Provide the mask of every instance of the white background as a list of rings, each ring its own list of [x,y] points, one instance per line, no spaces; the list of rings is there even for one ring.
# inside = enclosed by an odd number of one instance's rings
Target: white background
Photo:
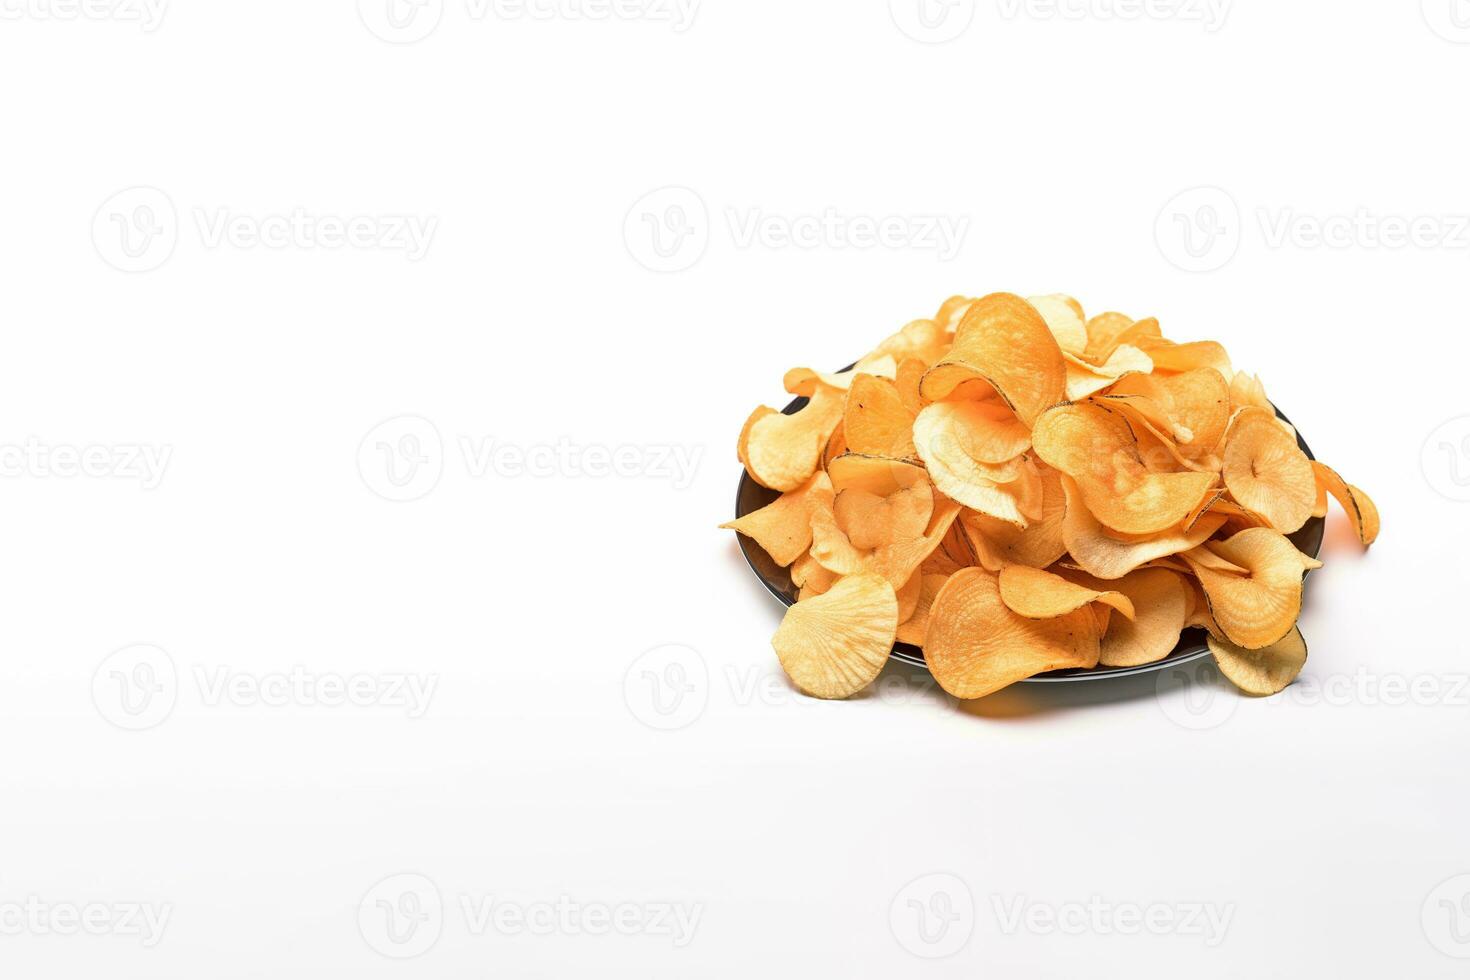
[[[1470,950],[1464,609],[1470,466],[1464,181],[1470,10],[1442,4],[1236,3],[1219,23],[1205,6],[993,3],[914,4],[705,2],[688,21],[636,0],[604,19],[562,4],[547,16],[433,0],[395,31],[378,2],[172,3],[147,26],[107,0],[71,18],[65,0],[2,0],[1,382],[0,583],[7,633],[0,665],[0,973],[26,978],[743,976],[1128,977],[1462,976]],[[781,611],[747,573],[730,532],[737,428],[756,403],[783,404],[780,373],[795,364],[834,369],[954,292],[1072,292],[1090,308],[1157,316],[1174,339],[1220,338],[1334,466],[1377,498],[1383,539],[1364,556],[1335,511],[1302,622],[1312,656],[1297,688],[1248,702],[1197,674],[1015,689],[960,708],[899,667],[854,703],[812,704],[788,690],[767,642]],[[633,935],[593,934],[581,917],[518,932],[467,915],[485,903],[534,916],[558,904],[625,916]],[[364,216],[361,242],[331,248],[273,218],[314,226]],[[272,684],[294,670],[314,681],[366,684],[358,704]],[[927,215],[965,224],[956,255],[927,246]],[[424,255],[405,255],[392,215],[433,225]],[[799,247],[778,236],[831,209],[836,228]],[[160,937],[121,919],[128,904],[169,916]],[[417,711],[393,687],[406,674],[436,685]],[[656,921],[663,906],[699,915],[691,936]],[[1418,219],[1418,241],[1389,248],[1377,232]],[[894,243],[867,243],[861,222],[894,217]],[[92,903],[98,935],[57,933]],[[169,455],[154,480],[128,460],[142,450]],[[1204,932],[1191,907],[1229,916],[1222,936]],[[416,888],[422,916],[386,926]],[[1128,908],[1156,916],[1157,932],[1127,928]],[[622,446],[623,475],[587,474]]]

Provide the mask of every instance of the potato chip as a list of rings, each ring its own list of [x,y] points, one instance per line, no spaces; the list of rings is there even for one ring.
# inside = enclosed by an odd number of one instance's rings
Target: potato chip
[[[980,378],[989,384],[1024,422],[1030,425],[1042,411],[1064,400],[1066,373],[1061,351],[1044,319],[1028,302],[1013,294],[997,293],[976,301],[969,307],[956,332],[955,341],[948,354],[923,377],[920,390],[929,401],[942,400],[964,382]]]
[[[1085,351],[1088,341],[1088,335],[1078,304],[1072,298],[1059,294],[1043,296],[1028,297],[1027,301],[1039,312],[1063,352],[1079,355]]]
[[[1011,565],[1001,570],[998,576],[1000,594],[1003,602],[1010,610],[1029,619],[1049,619],[1069,613],[1097,602],[1115,609],[1130,620],[1135,617],[1134,603],[1121,592],[1111,589],[1091,589],[1048,571],[1021,565]]]
[[[926,367],[936,362],[950,342],[949,334],[945,327],[934,320],[922,319],[911,322],[883,341],[874,351],[876,356],[890,355],[901,365],[905,359],[916,359]]]
[[[869,550],[923,536],[932,515],[934,499],[928,482],[920,482],[898,489],[884,497],[863,489],[849,488],[837,493],[833,505],[835,521],[857,549]]]
[[[1106,583],[1128,598],[1137,610],[1136,617],[1113,616],[1103,635],[1100,646],[1099,664],[1108,667],[1132,667],[1152,663],[1169,656],[1178,643],[1188,617],[1192,601],[1185,577],[1166,568],[1140,568],[1117,580]],[[1083,580],[1087,587],[1095,587],[1104,583]]]
[[[820,372],[804,367],[793,368],[783,376],[783,385],[789,393],[809,397],[820,387],[824,386],[846,392],[857,378],[864,375],[895,378],[897,369],[897,361],[890,353],[863,358],[852,368],[845,371],[832,373]]]
[[[954,333],[969,308],[976,301],[963,296],[957,295],[951,297],[944,302],[933,318],[936,323],[950,335]]]
[[[1099,654],[1098,623],[1089,609],[1082,609],[1053,619],[1031,620],[1014,613],[1002,601],[997,577],[981,568],[967,568],[953,574],[937,594],[930,609],[924,650],[931,672],[944,690],[957,698],[979,698],[1025,678],[1051,670],[1094,667]]]
[[[1118,579],[1149,561],[1187,551],[1200,545],[1223,526],[1226,520],[1224,515],[1207,512],[1186,529],[1183,523],[1166,531],[1138,541],[1123,541],[1108,533],[1086,507],[1074,482],[1063,476],[1061,480],[1066,497],[1066,511],[1062,526],[1062,538],[1067,551],[1079,566],[1091,574],[1105,580]]]
[[[1311,464],[1319,492],[1330,492],[1348,515],[1362,544],[1366,547],[1371,545],[1377,538],[1380,528],[1379,513],[1375,504],[1364,491],[1345,482],[1334,470],[1314,459]]]
[[[898,459],[849,451],[833,459],[827,466],[834,490],[859,489],[882,496],[887,496],[896,490],[930,480],[924,468],[917,460]]]
[[[910,418],[917,415],[924,405],[920,391],[920,385],[922,378],[928,367],[927,363],[915,358],[909,358],[900,363],[895,380],[895,384],[903,404],[910,414]]]
[[[866,688],[880,673],[894,642],[898,624],[898,602],[892,585],[876,575],[855,575],[841,579],[825,593],[796,603],[788,609],[771,643],[787,675],[802,693],[825,699],[844,699]]]
[[[915,456],[915,451],[911,434],[914,427],[914,416],[905,405],[894,381],[864,374],[854,381],[847,395],[843,424],[844,437],[849,450],[856,453],[898,458]]]
[[[812,514],[818,503],[813,491],[819,487],[830,491],[830,482],[825,472],[817,471],[801,487],[783,494],[770,504],[733,521],[723,524],[722,528],[733,529],[755,540],[779,566],[787,566],[806,553],[811,543],[812,533]],[[927,522],[928,515],[924,514],[923,522]]]
[[[1210,550],[1231,564],[1248,571],[1245,575],[1214,569],[1185,554],[1203,589],[1212,614],[1220,629],[1231,642],[1248,649],[1260,649],[1284,637],[1297,620],[1301,605],[1304,572],[1322,564],[1304,555],[1280,532],[1266,528],[1251,528],[1239,532],[1227,540],[1213,542]]]
[[[1161,338],[1142,338],[1137,341],[1138,346],[1151,356],[1156,373],[1165,374],[1180,373],[1201,368],[1213,368],[1228,380],[1234,375],[1229,357],[1222,345],[1212,341],[1177,343]]]
[[[790,574],[793,583],[799,588],[810,589],[816,595],[828,590],[837,579],[837,575],[825,568],[808,553],[801,556],[791,565]]]
[[[1066,512],[1066,497],[1061,475],[1049,467],[1037,468],[1043,494],[1040,515],[1030,519],[1025,529],[974,510],[963,512],[959,521],[979,564],[996,573],[1007,564],[1017,564],[1046,569],[1068,551],[1062,534]]]
[[[1246,649],[1213,636],[1207,638],[1208,645],[1221,672],[1240,690],[1256,696],[1267,696],[1280,692],[1294,681],[1304,666],[1308,655],[1307,646],[1299,629],[1294,625],[1283,638],[1267,646],[1257,649]]]
[[[1230,425],[1222,459],[1222,477],[1234,500],[1264,517],[1278,532],[1291,533],[1299,529],[1310,517],[1316,501],[1317,484],[1311,463],[1292,437],[1275,424],[1274,416],[1262,409],[1249,407],[1240,411]]]
[[[928,620],[933,601],[948,579],[950,575],[924,572],[920,575],[921,586],[918,600],[912,613],[898,628],[896,636],[898,641],[922,647],[926,640]]]
[[[916,610],[922,591],[922,574],[916,571],[904,585],[896,593],[898,618],[900,625],[911,617]]]
[[[1136,438],[1121,416],[1098,405],[1088,403],[1054,407],[1039,418],[1031,436],[1037,456],[1056,469],[1074,479],[1086,507],[1106,527],[1130,534],[1154,534],[1182,523],[1214,483],[1214,475],[1200,472],[1159,473],[1148,470],[1139,454]]]
[[[745,442],[745,458],[747,470],[755,481],[768,488],[784,491],[794,489],[806,481],[815,470],[832,431],[840,420],[844,405],[844,395],[840,390],[824,385],[817,385],[807,404],[792,415],[770,412],[752,418]]]
[[[1087,321],[1088,344],[1082,355],[1091,363],[1105,363],[1116,348],[1125,343],[1139,348],[1142,341],[1161,337],[1158,321],[1153,318],[1135,321],[1123,314],[1111,312],[1102,314]]]

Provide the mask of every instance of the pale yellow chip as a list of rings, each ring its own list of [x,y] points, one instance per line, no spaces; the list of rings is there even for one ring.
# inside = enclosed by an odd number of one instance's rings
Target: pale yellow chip
[[[789,608],[771,642],[786,673],[801,692],[826,700],[846,698],[866,688],[880,674],[894,643],[898,622],[898,602],[891,584],[876,575],[855,575],[841,579],[826,592],[797,603]]]
[[[1098,622],[1088,608],[1047,620],[1030,620],[1011,611],[1002,601],[997,576],[974,566],[954,573],[937,595],[930,610],[925,647],[925,658],[938,683],[951,695],[965,699],[980,698],[1020,680],[1051,670],[1095,667],[1099,653]]]
[[[1245,575],[1215,569],[1185,555],[1201,584],[1214,619],[1223,633],[1231,642],[1248,649],[1258,649],[1270,645],[1285,636],[1296,622],[1301,606],[1304,571],[1322,566],[1320,562],[1303,554],[1280,532],[1267,528],[1251,528],[1239,532],[1227,540],[1211,542],[1210,550],[1234,566],[1248,570]]]
[[[1212,635],[1207,638],[1208,645],[1222,674],[1243,692],[1258,696],[1268,696],[1283,690],[1294,681],[1304,667],[1308,654],[1307,645],[1298,627],[1294,626],[1283,638],[1265,647],[1257,649],[1246,649]]]

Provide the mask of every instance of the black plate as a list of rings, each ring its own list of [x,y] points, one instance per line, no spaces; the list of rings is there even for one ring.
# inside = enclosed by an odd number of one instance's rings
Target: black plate
[[[1027,678],[1026,682],[1056,682],[1088,680],[1137,674],[1191,662],[1209,654],[1204,630],[1187,628],[1173,652],[1167,658],[1148,664],[1131,667],[1076,669],[1054,671]],[[751,569],[770,593],[788,607],[796,602],[798,590],[791,581],[788,569],[780,566],[752,539],[740,533],[738,538],[741,549]],[[737,490],[736,517],[741,517],[774,501],[780,493],[756,484],[743,469]],[[1325,522],[1323,518],[1312,518],[1300,529],[1288,537],[1300,551],[1314,558],[1318,555],[1323,538]],[[922,649],[911,644],[896,643],[891,653],[894,660],[922,667],[926,666]],[[807,398],[799,397],[783,408],[783,414],[793,414],[807,404]],[[1298,445],[1309,458],[1316,458],[1298,432]],[[1277,409],[1277,416],[1289,422],[1286,416]]]

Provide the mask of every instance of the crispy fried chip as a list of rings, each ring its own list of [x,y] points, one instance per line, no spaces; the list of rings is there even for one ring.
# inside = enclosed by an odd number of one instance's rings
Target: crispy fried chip
[[[756,482],[769,488],[783,491],[794,489],[804,483],[814,472],[833,429],[840,421],[844,403],[844,393],[826,385],[816,385],[807,405],[792,415],[770,412],[749,419],[749,430],[745,440],[745,457],[747,470]]]
[[[918,482],[910,486],[898,488],[885,497],[857,487],[846,489],[836,495],[833,506],[835,520],[854,546],[863,550],[869,550],[920,537],[924,534],[933,512],[933,494],[928,482]],[[815,505],[810,505],[807,511],[810,516]]]
[[[1080,304],[1070,297],[1060,294],[1052,294],[1044,296],[1027,297],[1027,301],[1039,312],[1063,352],[1079,355],[1085,351],[1088,341],[1087,329],[1082,317]]]
[[[1203,589],[1213,617],[1227,639],[1247,649],[1260,649],[1284,637],[1297,620],[1301,605],[1304,572],[1322,564],[1303,554],[1280,532],[1267,528],[1250,528],[1239,532],[1227,540],[1210,543],[1211,550],[1230,564],[1249,571],[1245,575],[1215,569],[1185,554]]]
[[[1278,425],[1273,415],[1260,408],[1248,407],[1240,411],[1229,427],[1222,462],[1222,478],[1235,501],[1264,517],[1278,532],[1291,533],[1299,529],[1310,517],[1316,502],[1317,481],[1310,461],[1291,436]]]
[[[1099,664],[1110,667],[1132,667],[1155,662],[1169,655],[1178,643],[1189,614],[1192,601],[1184,576],[1164,568],[1141,568],[1120,579],[1106,583],[1130,599],[1138,614],[1130,620],[1119,616],[1113,616],[1101,640]],[[1091,587],[1104,583],[1083,579],[1083,583]]]
[[[898,458],[914,456],[915,452],[911,434],[914,426],[914,416],[905,405],[895,381],[863,374],[853,381],[847,396],[843,425],[844,437],[849,450],[856,453]]]
[[[1318,461],[1313,460],[1311,464],[1319,492],[1330,492],[1349,517],[1360,540],[1365,547],[1370,546],[1377,538],[1380,528],[1380,519],[1377,507],[1364,491],[1345,482],[1334,470]]]
[[[1051,572],[1022,565],[1010,565],[1000,571],[998,578],[1000,593],[1003,602],[1010,610],[1029,619],[1049,619],[1069,613],[1097,602],[1115,609],[1128,619],[1134,619],[1135,611],[1133,602],[1121,592],[1113,589],[1092,589],[1076,583]]]
[[[1108,533],[1085,506],[1075,482],[1063,476],[1061,481],[1066,495],[1066,512],[1062,527],[1063,540],[1067,551],[1079,566],[1098,578],[1109,580],[1118,579],[1149,561],[1187,551],[1200,545],[1224,525],[1226,516],[1207,512],[1186,529],[1183,523],[1151,537],[1135,541],[1124,541]]]
[[[1294,681],[1304,666],[1308,655],[1307,645],[1298,627],[1293,626],[1283,638],[1261,649],[1246,649],[1211,635],[1206,640],[1221,672],[1240,690],[1256,696],[1266,696],[1280,692]]]
[[[949,574],[924,572],[920,576],[921,586],[919,596],[913,612],[897,629],[897,641],[922,647],[925,643],[930,611],[935,597],[949,578]]]
[[[1024,528],[975,511],[962,512],[960,523],[980,565],[996,573],[1007,564],[1017,564],[1044,569],[1059,559],[1067,550],[1063,535],[1066,506],[1066,497],[1061,475],[1049,467],[1037,467],[1042,489],[1042,503],[1039,516],[1033,517]]]
[[[1050,670],[1095,666],[1099,653],[1098,622],[1088,608],[1048,620],[1030,620],[1009,610],[1002,601],[997,577],[981,568],[968,568],[953,574],[938,593],[930,609],[925,648],[926,661],[937,681],[948,693],[963,699],[979,698],[1025,678]]]
[[[823,594],[800,601],[788,609],[771,643],[784,669],[799,690],[816,698],[844,699],[868,686],[879,675],[892,647],[898,626],[898,602],[892,585],[876,575],[856,575],[842,579]]]
[[[830,491],[830,482],[825,472],[817,471],[801,487],[783,494],[770,504],[720,527],[735,530],[751,538],[765,550],[778,565],[787,566],[805,554],[811,543],[813,511],[818,505],[818,495],[812,492],[819,488]],[[920,525],[921,529],[929,517],[926,513]]]
[[[1034,450],[1048,464],[1074,479],[1087,509],[1106,527],[1129,534],[1155,534],[1182,523],[1215,482],[1213,474],[1201,472],[1151,472],[1140,457],[1136,439],[1125,420],[1115,412],[1091,403],[1060,406],[1047,411],[1038,420],[1032,434]]]
[[[1061,350],[1042,316],[1026,300],[1012,294],[996,293],[971,303],[956,331],[955,341],[948,354],[923,377],[920,390],[931,402],[945,398],[964,382],[980,378],[992,386],[1023,421],[1030,425],[1042,411],[1064,400],[1066,375]]]

